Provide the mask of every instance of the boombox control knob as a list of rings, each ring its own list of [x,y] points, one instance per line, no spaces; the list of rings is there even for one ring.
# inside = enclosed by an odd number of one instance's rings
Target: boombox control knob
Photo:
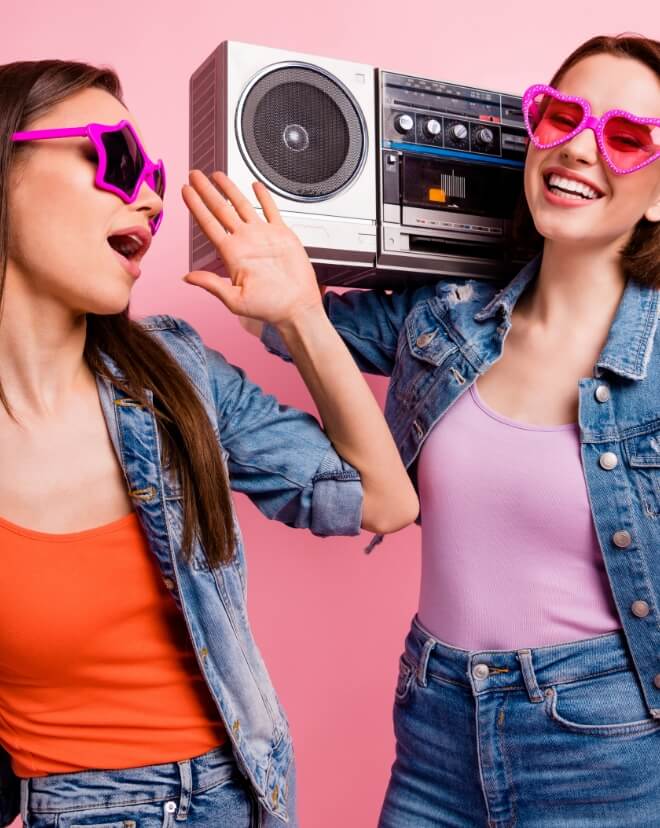
[[[465,140],[468,134],[467,128],[462,124],[456,124],[451,127],[449,131],[451,137],[457,140],[461,141]]]
[[[409,133],[413,129],[414,125],[413,118],[409,115],[404,113],[396,117],[394,123],[395,128],[399,133],[404,134]]]
[[[488,128],[481,128],[476,133],[476,138],[477,142],[481,144],[486,146],[491,145],[494,141],[494,134],[492,130]]]
[[[424,130],[427,135],[432,138],[436,137],[440,133],[442,128],[440,122],[436,119],[433,118],[426,121],[424,125]]]

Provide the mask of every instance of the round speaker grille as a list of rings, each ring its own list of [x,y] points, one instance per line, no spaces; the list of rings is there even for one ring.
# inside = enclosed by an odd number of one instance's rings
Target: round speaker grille
[[[317,201],[329,198],[350,184],[360,171],[365,159],[367,144],[366,127],[356,102],[341,82],[318,67],[302,64],[280,64],[263,71],[244,92],[237,110],[237,135],[244,158],[254,173],[273,189],[286,197],[304,201]]]

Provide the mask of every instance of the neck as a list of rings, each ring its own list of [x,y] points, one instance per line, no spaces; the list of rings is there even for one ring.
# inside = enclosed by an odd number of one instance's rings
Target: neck
[[[582,246],[559,243],[545,239],[540,271],[525,300],[516,309],[530,323],[538,328],[553,332],[559,336],[570,335],[572,339],[602,339],[608,332],[623,294],[626,282],[619,253],[620,243],[596,250]]]
[[[30,280],[20,279],[12,269],[7,268],[0,321],[0,381],[9,404],[16,415],[32,418],[48,416],[60,409],[72,396],[81,393],[94,379],[83,357],[86,334],[86,318],[84,313],[75,314],[60,301],[43,294],[37,295],[29,289]]]

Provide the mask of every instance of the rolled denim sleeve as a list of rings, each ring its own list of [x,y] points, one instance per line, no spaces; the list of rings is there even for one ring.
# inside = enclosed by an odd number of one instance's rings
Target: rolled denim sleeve
[[[306,528],[321,536],[358,534],[361,526],[363,497],[363,489],[358,471],[339,456],[317,421],[312,415],[289,406],[279,404],[277,400],[249,380],[243,370],[228,363],[219,352],[206,348],[206,354],[210,379],[218,421],[221,445],[226,453],[231,489],[247,494],[264,515],[293,527]]]
[[[328,292],[324,295],[323,302],[328,317],[348,348],[361,371],[390,377],[395,363],[399,335],[406,318],[416,303],[435,294],[436,288],[430,284],[415,289],[411,288],[395,292],[372,290],[352,290],[341,293]],[[286,360],[291,361],[286,348],[276,329],[265,323],[261,337],[262,344],[272,353]]]

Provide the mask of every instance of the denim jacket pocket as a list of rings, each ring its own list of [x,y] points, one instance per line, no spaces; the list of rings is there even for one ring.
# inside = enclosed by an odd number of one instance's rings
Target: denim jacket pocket
[[[653,517],[660,516],[660,431],[655,431],[647,434],[636,436],[625,441],[625,449],[632,477],[638,489],[646,515]]]
[[[396,397],[406,403],[416,402],[425,395],[430,385],[437,377],[437,369],[460,350],[458,345],[432,307],[432,299],[417,304],[406,319],[399,341],[397,356],[391,380],[391,390]]]

